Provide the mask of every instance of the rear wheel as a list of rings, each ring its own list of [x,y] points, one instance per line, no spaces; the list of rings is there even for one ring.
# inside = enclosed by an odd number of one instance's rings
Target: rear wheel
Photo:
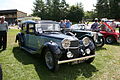
[[[115,38],[113,36],[109,36],[107,37],[106,38],[106,43],[111,44],[115,42]]]
[[[19,36],[18,43],[19,47],[20,47],[24,46],[24,44]]]
[[[58,61],[55,57],[55,53],[54,55],[48,48],[47,50],[46,48],[44,57],[45,59],[45,63],[48,69],[52,71],[58,71],[59,65],[58,66]]]

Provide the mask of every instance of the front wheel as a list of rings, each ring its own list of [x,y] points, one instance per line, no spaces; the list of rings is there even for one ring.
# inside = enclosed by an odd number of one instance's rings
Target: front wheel
[[[45,57],[44,55],[45,61],[45,63],[48,69],[52,71],[58,71],[59,65],[58,66],[58,61],[55,57],[55,53],[54,55],[49,49],[46,49],[45,52]]]
[[[107,37],[106,38],[106,43],[111,44],[115,42],[115,38],[113,36],[109,36]]]
[[[95,58],[96,57],[91,57],[93,58],[90,58],[86,60],[85,59],[85,63],[88,63],[89,64],[93,62]],[[95,54],[95,50],[93,50],[90,54],[94,55]]]
[[[101,47],[105,44],[105,40],[104,37],[98,37],[98,39],[97,44],[96,42],[97,47]]]

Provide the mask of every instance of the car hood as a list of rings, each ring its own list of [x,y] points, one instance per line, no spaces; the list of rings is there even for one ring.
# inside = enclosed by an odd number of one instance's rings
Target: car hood
[[[65,38],[70,40],[73,41],[74,40],[78,40],[75,36],[71,36],[60,33],[52,33],[48,34],[44,34],[42,35],[48,37],[52,38],[61,39],[61,40],[65,39]]]

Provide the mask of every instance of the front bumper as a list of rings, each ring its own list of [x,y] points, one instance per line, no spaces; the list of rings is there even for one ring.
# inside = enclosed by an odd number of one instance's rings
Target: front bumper
[[[77,58],[72,59],[68,60],[58,61],[58,64],[67,63],[76,61],[80,61],[87,60],[87,59],[95,57],[95,55],[92,55],[88,56]]]

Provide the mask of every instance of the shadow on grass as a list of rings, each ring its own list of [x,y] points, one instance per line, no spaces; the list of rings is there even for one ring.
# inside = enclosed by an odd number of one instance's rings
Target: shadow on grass
[[[117,42],[112,44],[106,44],[109,45],[120,46],[120,43]]]
[[[61,64],[59,70],[59,71],[54,73],[48,70],[44,65],[45,64],[41,62],[39,58],[36,58],[34,55],[34,57],[28,53],[22,50],[18,47],[14,47],[13,49],[14,57],[20,62],[25,65],[32,64],[35,66],[35,69],[37,73],[39,76],[40,80],[49,80],[47,79],[52,80],[73,80],[77,78],[78,77],[84,78],[88,78],[92,77],[93,73],[98,71],[95,66],[94,66],[91,64],[86,64],[84,63],[72,65],[65,64]]]
[[[103,50],[108,50],[106,48],[102,47],[98,47],[97,46],[96,51]]]

